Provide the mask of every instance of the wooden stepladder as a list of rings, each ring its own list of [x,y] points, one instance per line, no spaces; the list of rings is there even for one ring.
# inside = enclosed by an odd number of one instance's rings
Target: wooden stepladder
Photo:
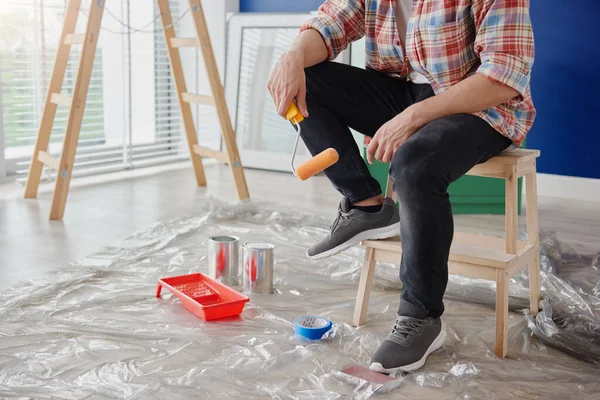
[[[189,0],[190,9],[193,19],[196,33],[196,37],[190,38],[175,38],[175,30],[172,24],[172,18],[169,5],[169,0],[158,0],[159,9],[161,16],[168,53],[181,109],[191,157],[198,186],[207,186],[202,164],[202,156],[216,159],[230,165],[239,200],[250,198],[240,158],[237,147],[236,140],[225,98],[223,86],[221,83],[203,10],[201,0]],[[197,137],[192,118],[190,103],[196,103],[216,106],[226,152],[218,151],[198,145]],[[210,84],[212,96],[187,93],[180,57],[177,49],[184,47],[197,47],[200,46]]]
[[[44,165],[57,170],[57,175],[50,213],[50,220],[59,220],[63,218],[87,96],[104,8],[105,0],[90,0],[90,10],[85,33],[74,33],[82,0],[69,0],[56,58],[47,94],[25,190],[24,198],[36,198]],[[197,37],[191,38],[176,38],[168,0],[158,0],[168,53],[180,105],[189,149],[196,180],[198,186],[206,186],[206,179],[201,157],[211,157],[228,164],[231,168],[239,200],[250,198],[227,106],[202,7],[200,0],[189,0]],[[225,151],[217,151],[199,145],[191,111],[190,103],[196,103],[214,105],[218,114]],[[177,49],[182,47],[200,47],[209,79],[212,96],[188,93],[183,75],[181,60]],[[70,107],[62,152],[59,159],[49,155],[48,148],[52,127],[58,105]],[[61,90],[69,57],[70,49],[74,45],[83,45],[74,88],[71,97],[61,94]]]

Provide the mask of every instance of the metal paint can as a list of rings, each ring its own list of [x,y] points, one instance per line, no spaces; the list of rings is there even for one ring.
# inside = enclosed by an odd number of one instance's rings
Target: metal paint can
[[[273,276],[274,254],[274,245],[267,243],[245,243],[242,249],[242,271],[243,291],[247,293],[273,293]]]
[[[239,285],[239,237],[221,235],[219,236],[213,236],[209,238],[208,243],[209,277],[216,279],[228,285]]]

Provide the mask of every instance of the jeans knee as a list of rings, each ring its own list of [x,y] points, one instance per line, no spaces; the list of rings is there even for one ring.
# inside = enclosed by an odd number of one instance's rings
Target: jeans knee
[[[319,80],[322,79],[324,72],[323,68],[319,64],[312,66],[305,69],[306,84],[307,92],[311,90],[308,89],[318,90],[319,86]]]
[[[401,197],[405,194],[416,193],[424,189],[437,185],[441,181],[440,171],[436,171],[432,166],[428,153],[419,151],[418,146],[412,146],[408,143],[400,147],[393,156],[390,166],[390,174],[393,184],[394,191]]]
[[[338,76],[337,68],[340,66],[331,61],[326,61],[304,69],[305,73],[307,93],[313,93],[317,98],[322,94],[327,94],[327,90],[331,90],[331,84],[332,78]]]

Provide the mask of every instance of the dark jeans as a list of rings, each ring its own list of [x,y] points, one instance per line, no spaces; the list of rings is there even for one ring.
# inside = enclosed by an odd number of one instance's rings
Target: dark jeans
[[[404,244],[399,277],[403,283],[402,299],[430,311],[430,316],[437,317],[444,312],[443,298],[448,278],[448,258],[454,230],[451,206],[447,189],[449,184],[461,177],[476,164],[483,162],[505,150],[512,142],[489,126],[484,120],[469,114],[459,114],[434,120],[419,130],[395,152],[390,165],[390,172],[394,190],[400,203],[400,233]],[[302,138],[313,156],[331,146],[338,151],[340,158],[337,163],[325,170],[325,174],[340,193],[353,203],[382,194],[380,185],[370,174],[348,127],[372,137],[379,127],[412,104],[434,95],[430,85],[418,85],[373,71],[368,71],[333,62],[326,62],[306,69],[308,117],[302,123]]]

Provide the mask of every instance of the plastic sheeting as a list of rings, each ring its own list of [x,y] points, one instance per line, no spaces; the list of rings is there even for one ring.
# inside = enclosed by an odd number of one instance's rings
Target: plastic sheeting
[[[592,266],[594,270],[595,270],[597,274],[597,278],[595,288],[594,286],[593,292],[595,296],[600,297],[600,250],[597,255],[595,257],[592,263]]]
[[[600,304],[597,294],[598,261],[579,257],[575,282],[587,281],[590,290],[571,285],[554,274],[565,273],[565,257],[554,235],[543,234],[543,309],[534,320],[519,312],[510,314],[509,355],[504,361],[494,356],[494,283],[451,275],[444,317],[448,331],[445,347],[431,355],[424,368],[387,384],[375,384],[339,372],[351,364],[366,364],[392,325],[399,295],[398,265],[378,264],[366,326],[357,329],[350,326],[363,252],[359,246],[325,261],[313,262],[304,257],[305,248],[325,232],[330,221],[267,204],[247,203],[230,206],[208,198],[200,207],[205,213],[156,224],[59,271],[0,293],[0,398],[83,398],[328,399],[366,399],[378,392],[377,398],[427,398],[431,399],[476,398],[598,398],[600,391],[598,373]],[[238,235],[243,241],[264,241],[276,244],[274,295],[254,295],[239,318],[206,323],[185,310],[175,297],[154,298],[157,278],[207,271],[207,237],[218,234]],[[319,342],[305,342],[293,336],[293,319],[306,314],[324,316],[336,322],[329,338]],[[528,308],[526,275],[516,275],[511,283],[510,306],[514,311]]]

